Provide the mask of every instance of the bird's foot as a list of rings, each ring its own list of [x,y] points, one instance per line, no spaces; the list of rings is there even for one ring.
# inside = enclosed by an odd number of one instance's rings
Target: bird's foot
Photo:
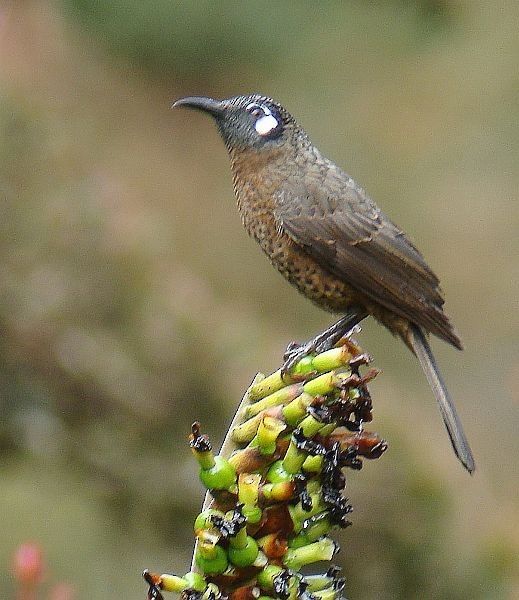
[[[338,321],[312,339],[303,344],[299,344],[292,342],[288,345],[283,357],[284,362],[281,368],[281,373],[283,377],[288,374],[300,360],[309,355],[315,353],[321,353],[333,348],[340,339],[347,334],[367,315],[365,311],[359,308],[353,307],[349,312]]]
[[[333,344],[319,344],[317,337],[305,343],[301,344],[294,342],[289,343],[283,356],[283,360],[284,362],[281,368],[281,375],[284,376],[290,373],[290,372],[300,360],[310,355],[310,354],[323,352],[333,347]]]

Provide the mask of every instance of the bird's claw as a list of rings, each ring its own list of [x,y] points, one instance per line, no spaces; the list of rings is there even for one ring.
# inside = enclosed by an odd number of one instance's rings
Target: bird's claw
[[[294,341],[291,341],[287,346],[283,355],[283,360],[286,361],[297,351],[301,348],[302,345]]]
[[[311,340],[303,344],[299,344],[295,342],[291,342],[287,347],[283,356],[284,363],[281,368],[281,373],[282,377],[289,375],[291,371],[300,360],[311,354],[324,351],[320,349],[321,344],[316,343],[316,340]]]
[[[287,347],[283,357],[284,362],[281,368],[281,373],[283,377],[289,375],[294,366],[303,358],[314,353],[319,354],[333,348],[340,340],[344,336],[350,335],[358,324],[360,320],[366,316],[360,308],[352,307],[351,311],[344,316],[330,327],[320,333],[312,339],[302,344],[291,342]]]

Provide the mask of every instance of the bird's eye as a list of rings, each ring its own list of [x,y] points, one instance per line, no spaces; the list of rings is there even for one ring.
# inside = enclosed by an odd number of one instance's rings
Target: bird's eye
[[[260,136],[265,137],[272,135],[273,132],[280,129],[280,122],[269,107],[255,103],[251,103],[245,108],[256,120],[254,124],[254,127],[256,131]]]
[[[257,117],[264,116],[265,114],[262,108],[258,106],[254,106],[249,111],[252,116]]]

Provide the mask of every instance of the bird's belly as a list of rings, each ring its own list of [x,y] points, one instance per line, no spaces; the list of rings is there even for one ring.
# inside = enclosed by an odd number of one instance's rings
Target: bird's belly
[[[370,300],[342,280],[337,278],[319,265],[287,236],[284,234],[265,247],[260,244],[269,257],[271,262],[282,275],[306,297],[322,308],[334,313],[345,313],[353,306],[360,306],[391,331],[395,335],[399,335],[409,346],[409,321],[388,310],[381,305]]]
[[[345,312],[352,304],[358,304],[358,296],[352,288],[320,267],[311,258],[301,254],[287,258],[274,255],[270,258],[272,263],[286,279],[308,298],[321,307],[333,312]]]
[[[250,232],[260,245],[274,267],[293,285],[303,294],[321,307],[333,312],[342,312],[348,309],[351,305],[359,303],[360,297],[353,288],[324,269],[313,259],[285,233],[277,231],[273,232],[264,230],[269,229],[264,222],[263,227],[257,222],[255,230]]]

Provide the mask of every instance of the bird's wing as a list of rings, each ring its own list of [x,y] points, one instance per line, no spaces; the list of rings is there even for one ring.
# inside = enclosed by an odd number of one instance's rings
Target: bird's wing
[[[418,251],[405,235],[346,174],[334,166],[315,178],[307,177],[290,182],[279,191],[275,216],[281,228],[299,245],[322,266],[382,306],[456,345],[461,345],[441,307],[444,302],[437,278]]]

